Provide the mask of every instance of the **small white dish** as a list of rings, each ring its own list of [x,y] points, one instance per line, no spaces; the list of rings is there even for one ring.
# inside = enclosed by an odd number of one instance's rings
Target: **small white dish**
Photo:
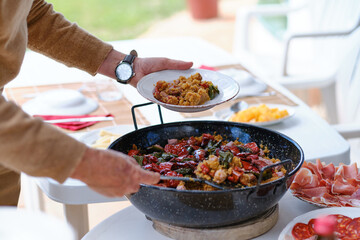
[[[84,133],[79,139],[79,141],[84,143],[89,146],[90,146],[93,144],[100,138],[99,133],[103,130],[116,134],[125,134],[134,130],[135,130],[134,126],[126,125],[121,125],[117,126],[112,126],[99,129],[97,129]]]
[[[270,108],[277,108],[280,110],[284,110],[286,109],[288,111],[289,115],[285,117],[271,121],[261,122],[245,122],[245,123],[254,125],[259,126],[269,126],[277,124],[290,118],[295,114],[295,107],[286,105],[278,104],[265,104]],[[223,109],[216,112],[214,114],[215,117],[220,120],[224,120],[228,121],[231,116],[235,113],[230,110],[230,108],[226,108],[228,109]],[[257,106],[261,105],[259,104],[251,104],[247,107]]]
[[[219,70],[219,72],[229,76],[233,78],[238,83],[240,87],[240,91],[239,92],[236,96],[235,98],[250,96],[256,94],[263,92],[267,89],[267,85],[263,82],[254,77],[249,73],[246,71],[238,69],[232,68],[227,69]]]
[[[170,110],[178,112],[198,112],[207,110],[219,104],[229,101],[237,95],[239,91],[239,86],[237,82],[232,78],[219,72],[201,69],[190,69],[188,70],[166,70],[157,72],[147,75],[140,80],[137,85],[137,90],[142,96],[150,101],[162,106]],[[189,77],[196,73],[200,73],[204,81],[210,81],[218,87],[220,93],[212,100],[208,101],[201,105],[189,106],[185,106],[168,104],[158,101],[153,95],[156,83],[161,80],[168,82],[178,79],[180,76]]]
[[[360,217],[360,208],[346,207],[334,207],[332,208],[324,208],[308,212],[295,218],[289,223],[287,225],[280,234],[278,240],[291,240],[295,239],[293,238],[291,233],[293,228],[296,223],[303,223],[307,224],[311,219],[326,215],[335,214],[341,214],[345,216],[353,218]]]
[[[94,100],[86,97],[80,92],[75,90],[69,89],[56,89],[41,93],[34,98],[22,105],[22,109],[26,112],[31,115],[81,115],[88,114],[92,112],[97,109],[98,103]]]

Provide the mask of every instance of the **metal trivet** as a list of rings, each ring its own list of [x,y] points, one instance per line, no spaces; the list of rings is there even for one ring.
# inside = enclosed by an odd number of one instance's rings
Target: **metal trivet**
[[[202,239],[213,240],[223,239],[230,240],[245,240],[254,238],[263,234],[270,230],[273,226],[277,223],[279,214],[279,208],[277,204],[262,215],[258,217],[247,220],[239,223],[226,226],[211,228],[192,228],[182,227],[176,226],[147,218],[153,222],[153,227],[155,230],[163,235],[173,239],[182,240],[190,239],[195,240],[204,240]]]

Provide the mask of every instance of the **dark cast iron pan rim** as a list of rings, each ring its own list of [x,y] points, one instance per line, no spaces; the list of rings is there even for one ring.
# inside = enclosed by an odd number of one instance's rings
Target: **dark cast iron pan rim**
[[[299,149],[300,153],[300,161],[294,169],[287,175],[287,179],[286,180],[284,176],[276,180],[266,183],[260,185],[259,188],[263,188],[269,186],[285,181],[293,175],[300,169],[304,160],[304,154],[302,149],[296,141],[289,137],[277,131],[258,126],[253,125],[244,123],[231,122],[225,121],[215,121],[193,120],[195,121],[172,122],[170,123],[154,125],[135,130],[124,135],[119,138],[112,143],[107,149],[111,149],[118,141],[127,136],[135,133],[142,132],[152,131],[154,129],[164,128],[174,126],[188,125],[190,126],[195,123],[212,124],[216,123],[217,124],[222,124],[226,126],[231,126],[248,127],[258,129],[262,131],[274,133],[278,135],[292,143]],[[208,194],[216,194],[225,192],[256,190],[257,186],[238,188],[219,190],[210,191],[198,190],[178,190],[173,188],[169,188],[157,186],[152,185],[140,184],[141,187],[145,187],[149,188],[158,189],[165,191],[182,192],[187,193],[191,192],[192,193],[202,193],[206,192]]]

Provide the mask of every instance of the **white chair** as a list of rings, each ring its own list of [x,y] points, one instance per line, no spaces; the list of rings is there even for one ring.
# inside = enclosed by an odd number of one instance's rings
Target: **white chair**
[[[346,55],[358,42],[357,30],[360,24],[360,3],[356,0],[289,0],[287,4],[261,5],[241,9],[237,12],[236,21],[233,54],[249,64],[259,69],[290,90],[317,88],[321,90],[322,96],[327,111],[329,123],[336,123],[338,119],[335,96],[336,75],[340,64]],[[270,16],[287,16],[287,27],[283,39],[279,41],[274,40],[270,42],[262,38],[263,35],[255,36],[249,25],[254,25],[253,17],[268,17]],[[253,44],[258,45],[255,49]]]
[[[339,112],[339,124],[333,125],[335,128],[344,138],[349,139],[351,146],[351,157],[353,161],[356,159],[359,165],[360,163],[360,96],[359,91],[360,89],[360,44],[350,52],[345,59],[345,60],[340,66],[339,70],[337,74],[337,101]]]

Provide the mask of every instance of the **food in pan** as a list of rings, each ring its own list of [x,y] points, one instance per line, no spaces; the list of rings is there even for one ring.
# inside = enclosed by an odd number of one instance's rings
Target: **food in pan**
[[[244,110],[238,112],[234,114],[230,117],[229,121],[236,122],[243,122],[247,123],[256,122],[260,122],[273,121],[279,119],[280,119],[289,115],[288,111],[286,109],[282,110],[281,110],[277,108],[271,108],[266,105],[266,104],[262,104],[258,106],[252,106]]]
[[[308,223],[301,223],[303,222],[296,223],[292,229],[291,233],[294,240],[317,239],[320,234],[325,237],[329,237],[325,239],[351,240],[355,240],[359,239],[360,233],[360,217],[356,218],[352,218],[339,214],[333,214],[309,220]],[[325,236],[321,232],[325,232],[327,236]],[[327,227],[329,229],[323,229]],[[326,218],[328,220],[325,222]]]
[[[91,146],[91,147],[100,149],[104,149],[108,148],[109,145],[114,141],[122,135],[113,133],[110,132],[105,130],[101,130],[99,133],[99,137]]]
[[[155,86],[155,90],[153,95],[156,99],[160,101],[168,104],[190,106],[197,105],[201,105],[210,100],[214,99],[219,92],[218,87],[214,85],[211,81],[203,81],[202,77],[198,72],[188,78],[181,76],[176,80],[172,82],[158,81]]]
[[[259,175],[262,168],[281,161],[278,159],[268,157],[269,151],[265,146],[259,146],[254,142],[246,143],[242,143],[238,141],[228,141],[220,135],[203,134],[200,136],[194,136],[184,139],[170,139],[165,146],[154,145],[145,149],[138,149],[135,145],[127,154],[134,157],[143,168],[152,171],[158,172],[163,175],[168,176],[199,178],[212,181],[218,184],[223,184],[238,188],[255,186],[257,184]],[[186,182],[174,180],[165,180],[158,184],[161,186],[175,188],[182,190],[216,190],[208,185],[195,182]],[[269,168],[264,171],[262,179],[262,183],[266,183],[283,177],[286,172],[285,168],[280,165],[273,168]]]
[[[332,163],[326,165],[318,159],[315,164],[310,162],[305,162],[299,171],[298,171],[290,188],[293,194],[301,199],[320,205],[332,207],[342,207],[340,206],[360,207],[360,176],[356,163],[349,165],[339,164],[341,165],[335,167]]]

